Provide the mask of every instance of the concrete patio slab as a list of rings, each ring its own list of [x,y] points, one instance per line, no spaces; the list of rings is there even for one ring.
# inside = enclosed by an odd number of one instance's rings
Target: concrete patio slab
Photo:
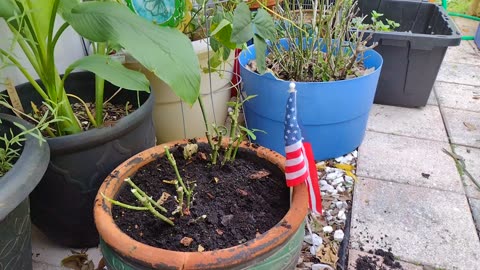
[[[463,157],[465,161],[465,165],[468,172],[478,181],[480,181],[480,149],[454,145],[455,153]],[[471,198],[480,199],[480,190],[471,180],[466,174],[462,175],[465,190],[467,197]]]
[[[473,217],[475,222],[476,228],[479,235],[480,235],[480,200],[470,198],[469,200]]]
[[[442,108],[442,112],[450,138],[452,143],[459,144],[467,146],[480,147],[480,113],[460,110],[448,108]]]
[[[457,63],[443,62],[437,77],[437,81],[448,82],[461,84],[480,86],[480,65],[473,65]]]
[[[359,149],[359,156],[357,170],[357,175],[367,177],[392,181],[419,186],[451,191],[463,194],[464,192],[460,178],[453,159],[449,156],[442,152],[442,148],[449,150],[451,146],[445,142],[432,141],[407,137],[367,131],[365,139]]]
[[[458,29],[461,31],[462,35],[467,35],[474,36],[479,23],[479,22],[460,17],[452,17]]]
[[[431,93],[428,100],[427,101],[427,105],[433,105],[437,106],[438,104],[436,95],[434,89],[432,89]]]
[[[448,47],[444,60],[446,62],[460,63],[476,65],[480,65],[480,61],[477,60],[479,56],[476,50],[466,41],[462,41],[460,45],[458,46]]]
[[[352,248],[368,250],[391,248],[393,254],[403,261],[423,264],[444,269],[480,269],[480,242],[477,235],[466,197],[461,194],[366,178],[360,178],[356,185],[355,189],[352,213],[352,220],[350,244]]]
[[[66,247],[62,247],[57,245],[53,243],[41,232],[34,226],[32,226],[32,248],[33,270],[63,270],[68,268],[61,267],[61,261],[66,257],[72,254],[71,249]],[[96,267],[102,256],[98,248],[89,248],[87,252],[89,259],[93,261]],[[73,249],[76,251],[81,251],[77,249]]]
[[[359,250],[350,249],[349,252],[348,270],[356,270],[357,268],[357,264],[356,262],[359,257],[363,258],[368,257],[377,262],[378,269],[382,269],[389,270],[395,269],[383,263],[383,258],[379,256],[375,255],[365,252],[357,251]],[[400,264],[403,270],[423,270],[423,267],[421,266],[416,265],[400,261],[398,261]]]
[[[369,115],[368,130],[373,131],[406,136],[418,138],[435,140],[439,141],[448,142],[448,139],[439,108],[435,106],[426,106],[422,108],[406,108],[374,104]]]
[[[445,107],[478,112],[480,112],[480,86],[472,86],[456,84],[440,82],[436,82],[435,87],[436,95],[440,104],[440,106]]]

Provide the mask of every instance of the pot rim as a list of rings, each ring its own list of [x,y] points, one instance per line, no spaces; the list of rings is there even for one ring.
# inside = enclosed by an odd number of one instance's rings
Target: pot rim
[[[50,157],[49,145],[45,142],[39,143],[38,139],[29,134],[27,134],[20,156],[11,169],[2,177],[0,177],[0,221],[2,220],[25,199],[41,180],[48,166]],[[33,128],[33,125],[24,120],[17,117],[5,114],[0,114],[1,121],[16,122],[29,129]]]
[[[108,197],[113,197],[122,187],[123,179],[133,174],[139,169],[164,153],[164,146],[171,147],[180,144],[186,144],[188,140],[180,140],[159,145],[148,149],[128,159],[114,170],[104,181],[97,194],[94,205],[94,213],[95,223],[102,239],[118,253],[135,261],[154,267],[163,267],[175,269],[223,269],[234,266],[268,253],[291,238],[303,222],[308,210],[308,196],[306,186],[300,185],[293,188],[292,199],[290,208],[286,215],[272,228],[258,237],[236,246],[218,250],[202,252],[183,252],[167,250],[146,245],[131,238],[120,230],[113,220],[111,213],[111,203],[103,198],[101,192]],[[280,170],[284,171],[285,158],[272,150],[243,142],[240,147],[255,151],[258,156],[267,160],[276,165]],[[206,142],[206,139],[200,139],[196,142]]]
[[[373,49],[371,49],[364,52],[366,59],[370,57],[379,62],[377,65],[372,65],[375,69],[374,71],[368,74],[358,77],[346,79],[344,80],[315,82],[295,81],[296,86],[305,84],[312,85],[344,84],[348,84],[371,77],[379,75],[382,69],[384,61],[380,53],[379,53]],[[270,80],[288,83],[290,82],[276,77],[269,73],[261,74],[252,71],[246,67],[249,61],[255,59],[256,51],[255,45],[253,44],[247,47],[247,48],[242,50],[239,54],[238,59],[241,71],[250,73],[257,77],[261,77]],[[286,38],[282,38],[278,40],[282,43],[282,46],[286,46],[288,39]],[[243,61],[245,57],[247,62]]]

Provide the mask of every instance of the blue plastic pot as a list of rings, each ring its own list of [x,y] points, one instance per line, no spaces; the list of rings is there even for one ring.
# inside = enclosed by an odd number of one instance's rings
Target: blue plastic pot
[[[372,50],[365,52],[365,68],[375,67],[375,71],[365,76],[347,80],[330,82],[296,82],[297,96],[298,119],[303,127],[302,134],[306,140],[311,142],[316,160],[321,160],[338,157],[352,151],[359,146],[364,138],[369,112],[372,105],[383,61],[381,55]],[[255,59],[255,48],[252,44],[247,50],[243,50],[239,56],[240,68],[243,84],[242,95],[259,95],[244,104],[244,108],[247,125],[249,129],[263,129],[267,134],[257,133],[256,143],[285,155],[284,146],[284,127],[285,111],[290,81],[279,80],[269,74],[260,75],[245,68],[249,61]]]

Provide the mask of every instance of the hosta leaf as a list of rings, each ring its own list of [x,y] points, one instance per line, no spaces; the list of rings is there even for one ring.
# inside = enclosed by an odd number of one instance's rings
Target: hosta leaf
[[[95,54],[95,55],[86,56],[76,61],[67,68],[64,75],[67,76],[76,68],[90,71],[117,86],[125,89],[134,90],[149,91],[149,82],[145,75],[139,72],[125,68],[119,61],[112,59],[108,56]]]
[[[0,3],[0,17],[7,19],[15,15],[15,10],[17,10],[17,7],[14,5],[13,0],[1,0]]]
[[[71,13],[65,14],[65,18],[78,33],[87,39],[97,42],[111,42],[121,45],[137,60],[145,67],[170,86],[175,93],[183,100],[189,104],[193,104],[199,95],[200,73],[198,59],[188,38],[176,29],[156,25],[134,14],[126,7],[121,4],[112,2],[83,2],[72,9]]]

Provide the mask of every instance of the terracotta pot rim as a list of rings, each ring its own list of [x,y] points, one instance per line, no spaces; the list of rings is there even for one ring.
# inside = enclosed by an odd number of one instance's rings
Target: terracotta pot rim
[[[291,238],[303,222],[307,213],[308,203],[307,189],[305,185],[300,185],[293,188],[292,200],[290,208],[286,215],[272,228],[258,237],[239,245],[219,250],[200,252],[184,252],[168,250],[147,245],[132,239],[115,224],[111,214],[111,204],[100,195],[101,191],[108,197],[113,197],[121,187],[123,179],[135,173],[138,169],[164,153],[164,146],[172,147],[181,144],[186,144],[188,140],[180,140],[155,146],[135,155],[118,166],[106,179],[101,186],[95,199],[94,210],[95,223],[102,239],[118,253],[134,261],[156,267],[160,266],[183,269],[221,269],[237,265],[246,260],[260,256],[267,253]],[[259,157],[267,159],[284,172],[285,158],[276,152],[263,147],[259,147],[242,143],[242,148],[252,149]],[[206,142],[206,139],[198,139],[197,142]]]

